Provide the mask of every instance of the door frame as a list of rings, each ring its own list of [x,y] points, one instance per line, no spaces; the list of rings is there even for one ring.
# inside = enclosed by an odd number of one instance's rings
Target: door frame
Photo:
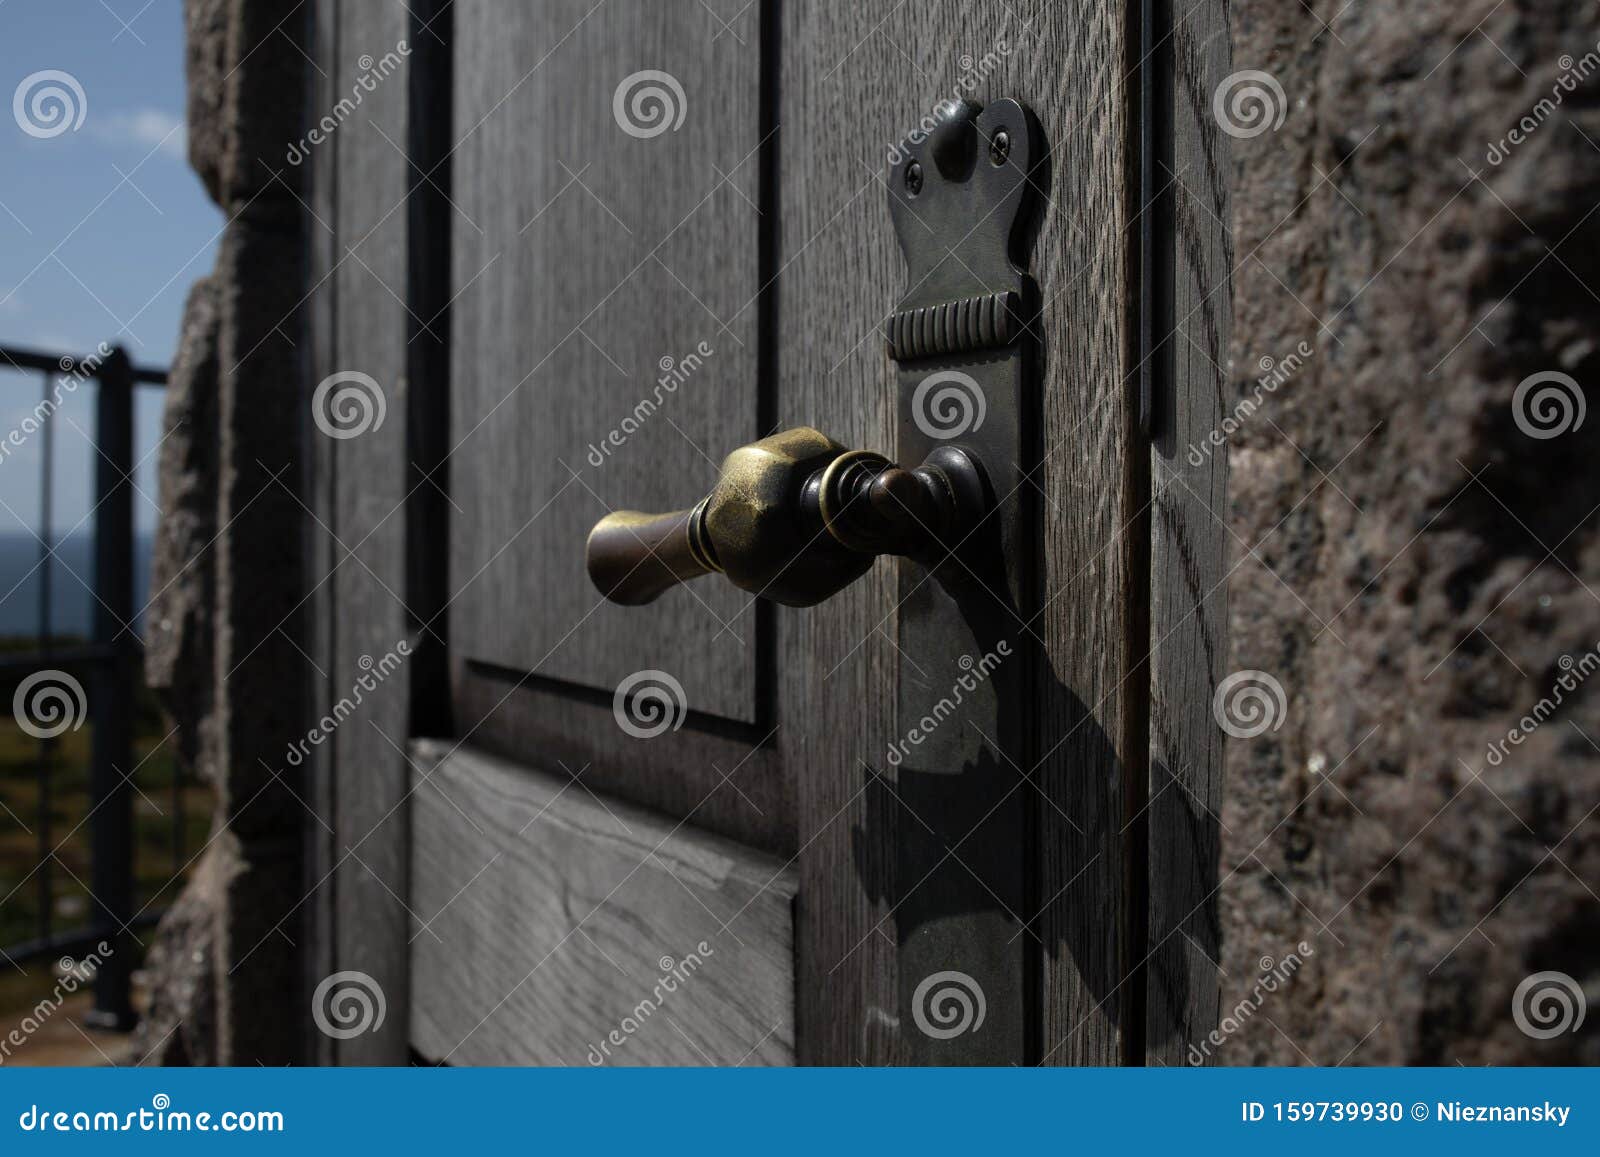
[[[1083,653],[1063,627],[1064,678],[1096,715],[1109,697],[1117,701],[1109,753],[1083,752],[1040,777],[1061,802],[1072,802],[1083,779],[1115,784],[1099,876],[1116,909],[1110,916],[1050,902],[1076,882],[1082,859],[1052,854],[1053,826],[1041,819],[1036,857],[1044,906],[1028,926],[1045,937],[1116,929],[1099,977],[1041,949],[1035,979],[1040,1017],[1036,1053],[1043,1062],[1186,1064],[1187,1045],[1217,1024],[1217,886],[1223,752],[1211,700],[1226,659],[1226,455],[1188,456],[1222,421],[1231,312],[1231,160],[1209,100],[1230,66],[1228,0],[1197,0],[1176,14],[1177,0],[1069,0],[1051,35],[1099,38],[1083,58],[1135,64],[1132,82],[1064,75],[1061,84],[1112,96],[1088,108],[1092,138],[1116,142],[1117,172],[1059,165],[1052,200],[1119,213],[1124,226],[1120,282],[1099,299],[1082,303],[1073,324],[1114,336],[1114,346],[1070,367],[1091,397],[1046,402],[1085,410],[1106,401],[1119,419],[1096,430],[1121,439],[1104,508],[1077,528],[1046,528],[1117,556],[1111,575],[1075,623],[1114,641],[1113,656]],[[304,835],[310,880],[318,883],[303,913],[307,992],[337,971],[366,972],[387,994],[387,1018],[379,1029],[339,1042],[311,1030],[309,1055],[323,1064],[406,1064],[410,1056],[409,794],[415,769],[405,749],[408,737],[452,734],[445,648],[445,551],[420,549],[445,538],[449,503],[437,467],[447,452],[451,7],[447,0],[355,6],[315,0],[306,7],[314,69],[307,108],[332,109],[351,86],[355,50],[408,41],[407,83],[381,86],[354,115],[379,122],[407,156],[371,134],[340,130],[309,155],[310,263],[306,397],[359,349],[364,370],[380,362],[389,408],[383,427],[346,442],[306,433],[307,552],[311,650],[318,667],[305,713],[313,723],[338,696],[353,657],[407,638],[415,651],[374,713],[315,749],[308,761],[314,813],[335,816],[334,831],[309,818]],[[818,995],[823,963],[806,949],[833,925],[879,919],[832,854],[801,853],[796,921],[799,1060],[848,1064],[870,1034],[859,1000],[880,983],[873,954],[857,953],[829,983],[845,1000]],[[762,42],[774,75],[763,98],[776,102],[777,29],[794,15],[790,4],[761,0]],[[801,789],[800,833],[820,832],[837,800]],[[370,277],[404,289],[406,299],[347,293]],[[340,165],[362,170],[361,187],[340,186]],[[1149,398],[1150,433],[1141,433],[1140,394]]]

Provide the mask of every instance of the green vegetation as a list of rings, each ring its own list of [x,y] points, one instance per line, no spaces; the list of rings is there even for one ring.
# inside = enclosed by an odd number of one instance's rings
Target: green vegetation
[[[47,849],[55,849],[49,876],[52,929],[59,933],[93,924],[93,902],[88,894],[92,821],[83,822],[93,805],[89,790],[89,763],[93,715],[78,729],[44,742],[27,735],[16,723],[9,708],[17,685],[29,671],[0,673],[0,797],[0,947],[37,937],[41,903],[41,833],[48,831]],[[141,683],[136,700],[134,790],[132,799],[135,833],[135,905],[157,910],[174,899],[186,862],[201,848],[208,834],[211,806],[210,788],[189,780],[180,783],[168,724],[152,694]],[[33,639],[0,638],[0,653],[32,652],[36,647]],[[43,787],[48,796],[48,820],[41,824],[40,757],[48,768]],[[90,672],[75,669],[71,673],[87,686]],[[60,639],[58,647],[78,645],[76,640]]]

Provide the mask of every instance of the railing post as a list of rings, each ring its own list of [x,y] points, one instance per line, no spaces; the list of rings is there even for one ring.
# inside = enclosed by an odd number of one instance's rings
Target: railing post
[[[107,658],[95,665],[90,703],[93,728],[90,778],[93,813],[91,824],[91,898],[112,953],[99,965],[89,1022],[96,1027],[125,1030],[135,1023],[129,992],[132,963],[128,926],[133,914],[135,868],[130,777],[133,769],[133,710],[138,642],[133,633],[133,514],[131,473],[133,464],[133,376],[130,361],[119,346],[100,365],[96,428],[95,493],[94,642],[108,651]]]
[[[52,668],[53,632],[53,542],[54,423],[44,422],[41,431],[41,456],[38,560],[39,590],[36,633],[40,669]],[[36,884],[39,909],[35,935],[42,942],[49,942],[53,930],[54,882],[51,818],[55,739],[46,737],[38,740],[36,767],[37,803],[36,811],[38,866]],[[53,376],[47,371],[42,381],[41,407],[57,402]]]

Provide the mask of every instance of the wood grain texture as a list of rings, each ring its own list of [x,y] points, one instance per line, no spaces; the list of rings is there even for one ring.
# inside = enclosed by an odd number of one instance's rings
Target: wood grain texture
[[[724,454],[759,435],[756,362],[758,57],[754,44],[720,32],[716,17],[700,5],[669,6],[642,0],[566,0],[537,4],[490,0],[456,10],[455,177],[453,348],[452,636],[461,657],[607,691],[642,668],[666,670],[683,685],[691,709],[748,723],[756,721],[756,631],[750,596],[708,580],[673,591],[648,608],[624,608],[605,603],[584,573],[584,542],[591,525],[613,509],[664,511],[689,507],[709,490]],[[628,80],[643,69],[670,74],[670,80]]]
[[[563,801],[613,791],[661,812],[789,856],[795,873],[792,1054],[804,1063],[902,1063],[920,1054],[905,1000],[898,899],[918,883],[895,874],[908,824],[885,753],[905,728],[895,715],[902,680],[922,678],[897,649],[897,565],[885,562],[822,607],[774,615],[775,733],[760,719],[755,618],[742,595],[718,611],[743,636],[735,644],[686,590],[617,619],[579,605],[583,532],[609,505],[680,507],[699,495],[722,451],[756,431],[754,209],[737,194],[757,193],[757,43],[775,68],[776,184],[759,192],[776,221],[776,372],[766,404],[779,425],[809,423],[852,445],[893,451],[898,420],[895,382],[879,330],[905,286],[882,183],[888,148],[951,93],[1021,99],[1038,113],[1053,153],[1050,198],[1032,265],[1044,296],[1040,508],[1045,512],[1043,641],[1050,672],[1033,718],[1044,759],[1024,787],[1037,901],[1013,929],[1028,949],[1031,1026],[1015,1062],[1121,1063],[1143,984],[1128,985],[1129,893],[1128,807],[1146,784],[1147,673],[1140,667],[1149,591],[1148,457],[1133,432],[1126,6],[1101,1],[754,5],[723,34],[641,8],[481,4],[458,11],[453,346],[452,674],[459,732],[519,763],[463,763],[453,801],[491,834],[536,782]],[[403,805],[370,838],[386,865],[405,855],[396,891],[422,916],[415,926],[373,880],[340,869],[339,941],[383,976],[391,1007],[382,1047],[408,991],[419,1009],[404,1037],[435,1059],[569,1061],[635,1006],[590,1005],[568,1020],[535,984],[568,953],[527,955],[548,926],[565,936],[616,880],[568,912],[532,849],[505,842],[525,886],[479,888],[499,872],[476,829],[429,784],[415,798],[415,847]],[[404,573],[373,507],[404,474],[401,399],[392,397],[383,431],[340,446],[337,489],[340,518],[375,533],[360,554],[378,575]],[[374,725],[341,730],[336,751],[341,816],[370,826],[404,797],[408,769]],[[681,675],[696,710],[682,731],[643,743],[616,732],[608,696],[620,676],[650,665]],[[681,132],[643,141],[620,133],[608,110],[621,77],[649,66],[674,72],[691,106]],[[382,382],[386,355],[403,365],[403,312],[380,284],[351,282],[340,298],[337,354],[367,348]],[[579,459],[632,412],[652,362],[691,349],[703,334],[717,351],[598,469]],[[650,964],[640,926],[672,938],[707,914],[668,878],[686,909],[647,925],[638,905],[599,908],[592,922],[623,920],[595,941],[642,982]],[[351,580],[336,593],[335,657],[346,665],[405,612],[380,589]],[[339,197],[340,227],[376,224],[375,191],[404,160],[357,123],[339,165],[364,163],[361,189]],[[688,211],[659,216],[689,190],[710,197],[659,253],[727,328],[701,309],[648,252]],[[441,953],[426,930],[412,947],[416,976],[407,978],[405,938],[460,907],[476,921]],[[357,250],[375,271],[394,259],[385,222]],[[753,1027],[752,989],[728,983],[726,1000]],[[727,1014],[703,1029],[736,1062]],[[563,984],[598,986],[592,960]],[[732,177],[679,168],[687,155]]]
[[[338,260],[335,230],[337,174],[336,147],[330,142],[326,150],[308,163],[309,240],[308,273],[312,290],[305,309],[309,372],[303,385],[302,412],[310,413],[315,384],[332,371],[336,344],[335,296],[327,281]],[[323,744],[306,759],[307,802],[322,824],[309,819],[305,826],[306,884],[332,879],[335,840],[330,819],[337,814],[332,747]],[[311,994],[322,979],[336,971],[336,895],[331,885],[317,889],[305,906],[303,991]],[[338,15],[334,0],[316,0],[307,10],[310,27],[307,51],[320,68],[312,71],[312,103],[317,108],[331,107],[334,80],[327,67],[338,55]],[[304,459],[306,503],[316,518],[331,526],[336,518],[337,496],[334,468],[335,442],[311,438]],[[313,589],[306,606],[308,648],[313,655],[331,658],[334,653],[334,625],[338,617],[330,583]],[[336,555],[330,534],[309,532],[305,537],[308,586],[332,572]],[[331,698],[325,664],[307,675],[306,716],[316,715]],[[330,1065],[337,1060],[336,1042],[313,1026],[307,1025],[307,1056],[313,1064]]]
[[[782,719],[778,739],[796,794],[801,899],[797,913],[799,1058],[802,1064],[881,1065],[904,1060],[899,1012],[899,975],[890,889],[901,814],[877,779],[895,730],[898,657],[892,644],[897,580],[893,565],[881,559],[865,577],[805,614],[779,614],[777,624]],[[846,55],[890,12],[890,5],[824,6],[790,3],[763,8],[763,21],[780,12],[778,96],[779,327],[777,413],[782,424],[808,423],[851,447],[892,448],[897,422],[894,377],[875,328],[897,300],[904,273],[881,184],[884,152],[918,102],[903,87],[904,69],[890,70],[884,58],[851,61]]]
[[[782,862],[466,747],[426,740],[414,743],[416,832],[412,877],[415,883],[413,1045],[425,1058],[452,1064],[788,1064],[793,1060],[794,969],[792,904],[796,877]]]
[[[1147,469],[1136,422],[1130,258],[1135,249],[1131,212],[1130,53],[1127,4],[1077,0],[1038,10],[1038,45],[1022,50],[1054,159],[1053,209],[1045,218],[1035,263],[1044,296],[1044,588],[1046,609],[1040,624],[1051,666],[1044,679],[1039,856],[1042,999],[1040,1061],[1049,1064],[1116,1064],[1137,1058],[1130,1021],[1143,997],[1129,975],[1138,961],[1130,954],[1130,801],[1141,797],[1146,759],[1146,675],[1142,668],[1148,554]]]
[[[1170,189],[1173,295],[1169,390],[1158,400],[1158,434],[1151,456],[1153,496],[1151,611],[1151,747],[1149,833],[1147,1063],[1188,1064],[1190,1046],[1215,1027],[1218,1018],[1220,952],[1217,895],[1224,740],[1213,714],[1213,694],[1226,660],[1227,450],[1208,441],[1222,423],[1231,317],[1231,152],[1211,110],[1211,95],[1230,70],[1231,48],[1227,0],[1176,0],[1171,40],[1170,149],[1156,178]]]
[[[342,440],[327,439],[313,426],[308,433],[332,472],[334,520],[311,531],[329,538],[319,549],[331,559],[332,651],[318,660],[327,673],[329,702],[313,706],[317,716],[348,693],[365,671],[406,637],[404,533],[407,315],[401,299],[406,285],[407,162],[400,149],[407,138],[407,87],[403,71],[377,86],[338,128],[334,155],[336,262],[320,291],[334,294],[334,338],[330,371],[359,371],[375,379],[385,398],[386,419],[358,436]],[[405,760],[409,692],[404,665],[334,731],[330,747],[337,817],[332,852],[336,967],[368,973],[387,995],[388,1015],[382,1027],[337,1044],[337,1059],[344,1064],[399,1064],[407,1058],[408,926],[408,770]],[[323,62],[336,94],[348,94],[361,74],[359,56],[382,57],[408,36],[408,13],[399,5],[342,5],[337,7],[339,53]],[[329,163],[318,152],[311,163]]]
[[[1036,822],[1037,911],[1024,914],[1035,961],[1036,1037],[1016,1062],[1121,1062],[1126,968],[1124,825],[1130,774],[1142,783],[1145,741],[1143,677],[1136,673],[1136,646],[1144,616],[1143,464],[1132,429],[1128,256],[1127,57],[1125,5],[1096,0],[1002,6],[951,1],[931,4],[782,5],[781,54],[779,417],[812,423],[845,441],[871,447],[890,446],[896,422],[894,381],[879,332],[905,286],[881,182],[889,148],[948,96],[1017,97],[1038,113],[1053,153],[1051,197],[1032,262],[1043,293],[1043,492],[1046,610],[1036,627],[1049,657],[1048,692],[1035,713],[1046,758],[1024,790]],[[919,677],[896,651],[895,583],[882,563],[867,578],[802,618],[779,617],[784,709],[798,712],[779,740],[796,780],[802,897],[799,930],[800,1054],[809,1063],[895,1063],[916,1054],[915,1027],[902,1007],[894,898],[917,882],[893,880],[893,867],[906,824],[883,753],[899,731],[893,714],[899,680]]]

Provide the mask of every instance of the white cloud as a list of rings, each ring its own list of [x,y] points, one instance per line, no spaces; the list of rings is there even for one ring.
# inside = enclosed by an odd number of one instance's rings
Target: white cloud
[[[153,107],[115,112],[104,117],[90,119],[98,138],[111,143],[131,143],[145,151],[156,149],[173,159],[182,160],[186,157],[186,128],[183,119]]]

